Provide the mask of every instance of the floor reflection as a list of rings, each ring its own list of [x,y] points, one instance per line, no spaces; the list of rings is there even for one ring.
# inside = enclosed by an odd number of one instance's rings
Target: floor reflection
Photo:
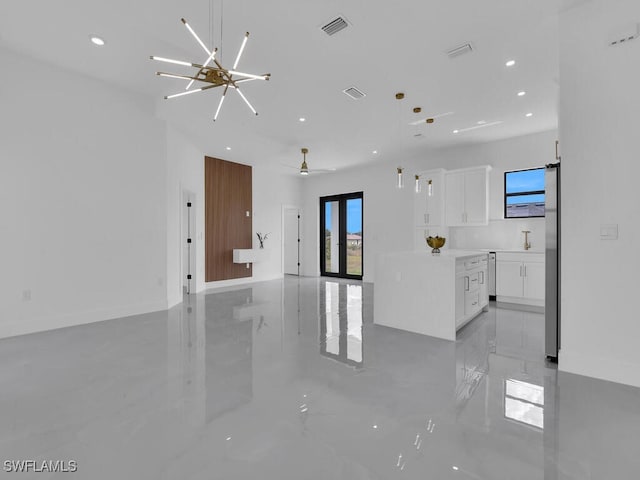
[[[323,281],[319,290],[320,348],[320,353],[325,356],[356,367],[364,366],[362,333],[363,323],[362,309],[363,303],[362,286],[335,281]]]
[[[297,277],[205,292],[191,297],[169,311],[0,340],[0,449],[7,458],[73,458],[83,470],[82,478],[101,479],[276,479],[291,478],[351,480],[392,479],[516,479],[520,480],[631,479],[639,472],[640,390],[565,373],[543,360],[543,315],[492,307],[461,330],[455,343],[373,324],[373,285],[341,280]]]

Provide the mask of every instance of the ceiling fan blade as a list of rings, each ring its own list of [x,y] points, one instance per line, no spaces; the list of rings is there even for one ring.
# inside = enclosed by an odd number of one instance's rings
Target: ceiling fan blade
[[[451,115],[455,112],[446,112],[439,114],[435,115],[426,117],[422,119],[412,122],[409,123],[409,125],[418,125],[427,122],[428,119],[433,119],[440,118],[446,116]]]

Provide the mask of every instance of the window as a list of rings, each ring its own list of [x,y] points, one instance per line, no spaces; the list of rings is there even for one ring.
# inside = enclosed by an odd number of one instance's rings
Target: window
[[[504,183],[504,218],[545,217],[545,167],[532,169],[505,172]]]

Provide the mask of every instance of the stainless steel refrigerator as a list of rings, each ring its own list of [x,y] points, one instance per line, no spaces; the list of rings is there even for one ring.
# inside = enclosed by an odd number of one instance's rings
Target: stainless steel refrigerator
[[[545,354],[548,359],[556,361],[560,347],[560,262],[561,246],[560,223],[560,163],[546,165],[545,178],[545,271],[546,278],[545,289]]]

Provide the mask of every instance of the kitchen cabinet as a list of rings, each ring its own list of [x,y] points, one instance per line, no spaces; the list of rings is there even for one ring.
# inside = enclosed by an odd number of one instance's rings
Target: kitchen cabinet
[[[488,292],[483,287],[486,278],[487,260],[488,255],[484,252],[449,249],[444,251],[439,255],[433,255],[427,251],[403,252],[393,252],[379,255],[376,261],[376,294],[374,298],[374,323],[404,330],[428,335],[452,341],[456,341],[456,331],[488,308]]]
[[[448,171],[444,173],[445,186],[444,207],[445,215],[445,226],[466,226],[487,225],[488,221],[489,193],[488,184],[489,178],[488,174],[490,166]]]
[[[460,328],[484,309],[485,311],[489,302],[487,284],[488,258],[486,254],[470,258],[460,259],[456,262],[456,330]]]
[[[496,252],[496,299],[500,302],[515,303],[536,306],[544,306],[545,284],[545,276],[544,253],[514,252]]]

